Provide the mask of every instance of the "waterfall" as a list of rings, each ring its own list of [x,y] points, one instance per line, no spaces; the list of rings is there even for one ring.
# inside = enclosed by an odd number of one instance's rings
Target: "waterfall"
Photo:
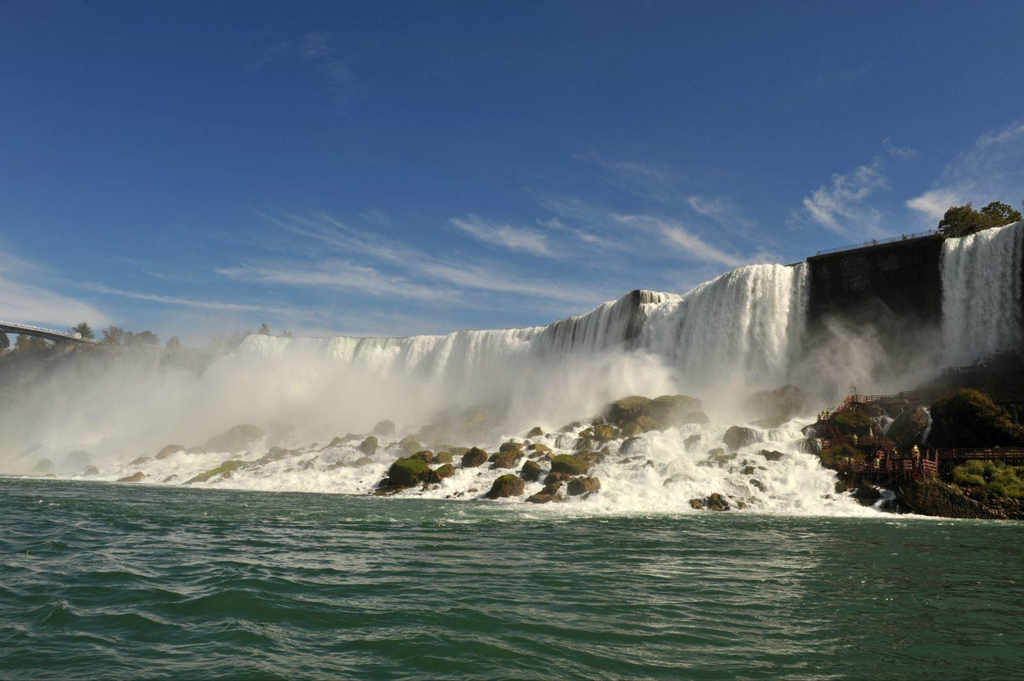
[[[946,364],[968,365],[996,352],[1019,349],[1024,332],[1024,320],[1022,316],[1022,260],[1024,229],[1020,222],[1003,227],[985,230],[965,237],[947,239],[943,246],[941,266],[942,276],[943,340]]]
[[[471,381],[499,366],[508,368],[628,349],[657,356],[688,385],[703,387],[728,379],[741,379],[754,384],[776,384],[785,378],[792,357],[798,352],[804,331],[807,302],[807,265],[754,265],[733,270],[682,295],[637,290],[585,314],[563,319],[544,326],[502,330],[466,330],[444,335],[397,338],[284,338],[254,335],[247,338],[239,351],[271,357],[314,356],[359,366],[382,374],[397,374],[450,381]]]

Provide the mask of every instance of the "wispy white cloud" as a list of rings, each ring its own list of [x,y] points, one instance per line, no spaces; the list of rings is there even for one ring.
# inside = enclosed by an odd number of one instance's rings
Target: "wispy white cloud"
[[[97,293],[162,304],[208,310],[230,312],[244,312],[253,311],[292,316],[319,316],[310,311],[287,307],[214,301],[184,298],[179,297],[141,292],[128,291],[92,283],[80,284],[80,287]]]
[[[933,223],[942,217],[949,207],[969,202],[981,205],[994,201],[1001,201],[1017,204],[1024,196],[1024,123],[1016,122],[1002,130],[981,135],[973,147],[946,166],[934,184],[933,188],[907,201],[906,205],[921,216],[922,221]]]
[[[725,197],[709,197],[692,195],[687,197],[687,202],[692,209],[702,215],[709,218],[724,227],[737,228],[750,228],[754,223],[745,216],[741,208],[733,201]]]
[[[245,68],[250,73],[255,73],[265,66],[290,55],[310,64],[321,71],[325,88],[336,106],[342,107],[355,97],[357,78],[348,62],[339,55],[337,50],[333,45],[333,34],[325,30],[315,30],[303,34],[297,42],[287,41],[281,42],[267,49]]]
[[[453,292],[414,283],[400,276],[386,275],[374,268],[341,260],[330,261],[286,267],[253,265],[217,269],[216,273],[235,280],[267,284],[277,284],[296,287],[329,288],[364,293],[375,296],[393,296],[410,299],[430,301],[448,300],[455,296]]]
[[[881,158],[877,156],[871,164],[860,166],[849,172],[833,174],[831,182],[820,187],[801,201],[804,214],[817,224],[846,238],[856,238],[864,236],[879,236],[885,233],[881,226],[881,213],[869,204],[869,200],[888,185],[883,171]]]
[[[109,322],[109,316],[91,304],[76,299],[58,292],[45,282],[53,278],[51,274],[37,264],[18,257],[8,251],[0,249],[0,319],[15,322],[62,327],[69,326],[85,321],[97,327]]]
[[[670,246],[690,260],[721,265],[732,268],[741,266],[749,263],[745,259],[725,252],[708,243],[698,236],[687,229],[680,223],[649,216],[630,216],[618,216],[618,220],[624,224],[631,224],[639,226],[660,235],[665,243]]]
[[[548,246],[545,235],[527,228],[487,220],[477,215],[470,215],[464,218],[451,218],[451,224],[481,241],[510,249],[547,257],[554,255]]]
[[[277,44],[267,49],[255,60],[248,65],[245,69],[250,73],[254,73],[264,66],[277,60],[287,53],[292,44],[289,40]]]
[[[505,272],[492,268],[438,261],[427,261],[419,264],[418,270],[436,279],[464,288],[501,293],[524,295],[539,298],[586,304],[596,303],[594,289],[567,285],[562,282],[530,280],[512,272]]]

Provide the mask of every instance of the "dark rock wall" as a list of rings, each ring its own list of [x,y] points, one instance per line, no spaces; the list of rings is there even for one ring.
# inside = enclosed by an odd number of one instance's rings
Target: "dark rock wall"
[[[941,324],[942,303],[941,256],[943,239],[937,235],[836,253],[813,256],[807,259],[810,266],[810,284],[809,317],[812,324],[831,313],[843,316],[861,317],[866,309],[877,316],[879,310],[886,310],[904,319],[911,319],[919,323]]]

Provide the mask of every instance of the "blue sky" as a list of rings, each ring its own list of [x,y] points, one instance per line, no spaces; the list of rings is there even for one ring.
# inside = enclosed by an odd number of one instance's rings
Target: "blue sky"
[[[796,262],[822,248],[931,228],[953,202],[1024,199],[1024,53],[1020,48],[1024,3],[308,3],[93,3],[3,3],[0,29],[0,317],[59,326],[85,320],[199,340],[214,331],[270,326],[302,333],[405,334],[536,324],[589,309],[636,287],[682,292],[728,269],[755,262]]]

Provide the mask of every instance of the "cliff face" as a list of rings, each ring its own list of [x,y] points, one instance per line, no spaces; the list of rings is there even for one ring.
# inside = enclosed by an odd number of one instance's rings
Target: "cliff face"
[[[810,278],[809,321],[813,324],[829,313],[856,318],[865,313],[876,316],[883,310],[918,323],[941,324],[942,305],[941,257],[943,240],[939,235],[835,253],[809,257]]]

